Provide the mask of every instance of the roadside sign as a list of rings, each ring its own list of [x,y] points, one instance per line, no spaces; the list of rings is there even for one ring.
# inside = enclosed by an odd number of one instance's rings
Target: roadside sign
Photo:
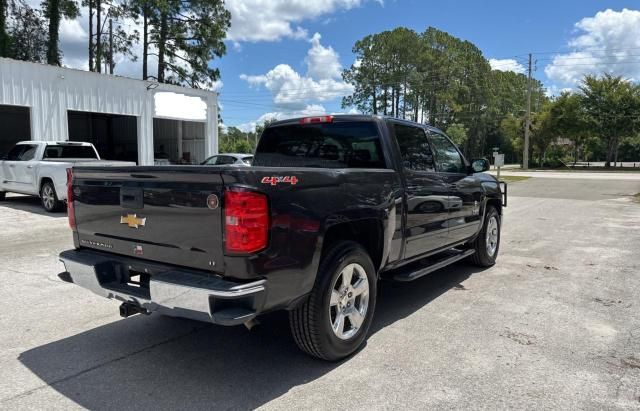
[[[495,161],[494,165],[497,167],[501,167],[504,166],[504,154],[496,154],[495,157]]]

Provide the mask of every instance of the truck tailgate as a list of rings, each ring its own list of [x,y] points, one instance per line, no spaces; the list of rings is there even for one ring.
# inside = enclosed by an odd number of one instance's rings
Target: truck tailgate
[[[223,271],[222,211],[215,201],[222,198],[223,181],[219,171],[214,168],[204,170],[200,167],[181,167],[177,169],[155,167],[118,168],[104,169],[89,167],[74,168],[74,200],[79,246],[199,269],[214,271]]]

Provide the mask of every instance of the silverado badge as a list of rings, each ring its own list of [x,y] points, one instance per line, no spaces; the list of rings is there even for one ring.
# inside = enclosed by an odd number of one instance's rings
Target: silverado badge
[[[146,223],[146,218],[138,218],[136,214],[129,214],[125,217],[126,216],[121,216],[120,221],[121,224],[127,224],[129,228],[134,228],[138,229],[140,226],[144,227]]]

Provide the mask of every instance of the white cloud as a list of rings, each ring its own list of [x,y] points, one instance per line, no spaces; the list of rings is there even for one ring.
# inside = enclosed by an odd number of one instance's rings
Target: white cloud
[[[568,43],[570,52],[554,56],[552,62],[545,67],[545,72],[548,78],[561,84],[575,86],[587,74],[597,74],[605,72],[633,79],[640,79],[640,65],[636,56],[640,53],[640,11],[625,9],[618,11],[608,9],[599,12],[593,17],[584,18],[575,24],[576,34]]]
[[[351,93],[354,89],[351,85],[342,81],[341,76],[342,67],[340,63],[338,54],[330,47],[325,47],[320,44],[320,36],[317,32],[311,39],[311,47],[308,52],[305,62],[307,66],[307,74],[301,75],[290,66],[286,64],[279,64],[265,74],[259,75],[251,75],[241,74],[240,78],[246,81],[252,86],[258,87],[263,86],[272,93],[274,105],[287,111],[302,110],[311,103],[328,101]]]
[[[322,79],[341,78],[342,66],[339,61],[338,53],[331,47],[325,47],[320,44],[321,36],[319,33],[315,33],[310,41],[312,46],[308,51],[305,61],[308,67],[308,76],[314,79],[320,80]]]
[[[284,38],[291,38],[298,39],[307,37],[307,31],[298,25],[303,21],[316,18],[333,13],[340,10],[348,10],[360,6],[365,0],[234,0],[227,0],[226,5],[232,16],[232,23],[227,38],[236,42],[243,41],[255,42],[262,41],[275,41]]]
[[[489,59],[489,63],[492,69],[492,70],[507,71],[512,71],[520,74],[524,74],[526,70],[524,66],[514,59]]]
[[[255,131],[256,126],[270,120],[284,120],[284,119],[300,117],[326,114],[326,110],[322,105],[312,104],[299,110],[287,111],[275,111],[262,114],[259,118],[253,121],[235,126],[245,132]]]

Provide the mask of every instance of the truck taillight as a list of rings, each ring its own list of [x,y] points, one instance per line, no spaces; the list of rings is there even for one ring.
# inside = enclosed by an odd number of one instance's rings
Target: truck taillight
[[[300,119],[300,124],[306,124],[325,123],[329,123],[333,122],[333,116],[329,115],[325,116],[321,116],[307,117]]]
[[[67,208],[69,225],[72,230],[76,230],[76,225],[74,204],[73,181],[73,171],[71,167],[66,170],[67,174]]]
[[[269,218],[269,210],[267,196],[263,194],[238,188],[228,188],[224,194],[225,245],[226,252],[234,254],[243,254],[254,253],[266,248],[268,240]]]

